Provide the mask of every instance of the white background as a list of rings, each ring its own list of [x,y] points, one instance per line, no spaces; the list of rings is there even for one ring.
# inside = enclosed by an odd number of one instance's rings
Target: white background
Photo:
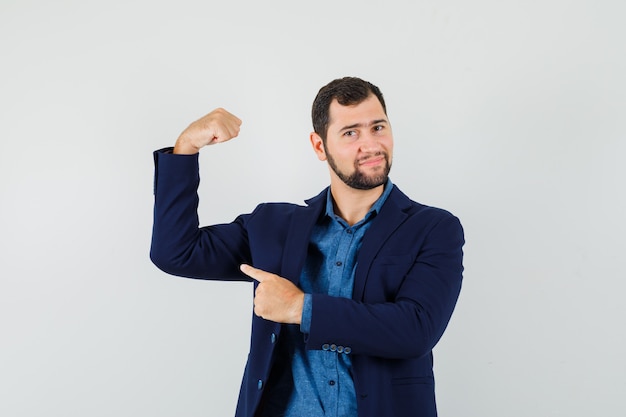
[[[173,144],[178,134],[192,121],[221,105],[244,120],[240,138],[201,154],[201,223],[227,222],[263,201],[301,202],[328,184],[326,167],[316,159],[308,143],[310,105],[318,89],[332,79],[352,74],[377,83],[385,95],[396,141],[392,180],[416,201],[448,209],[461,218],[466,234],[464,287],[453,320],[434,354],[439,408],[442,417],[626,416],[625,306],[624,299],[626,108],[625,2],[616,0],[470,1],[173,1],[0,1],[0,415],[9,417],[36,416],[232,416],[249,342],[251,284],[196,281],[168,276],[153,267],[148,258],[152,217],[153,150]]]

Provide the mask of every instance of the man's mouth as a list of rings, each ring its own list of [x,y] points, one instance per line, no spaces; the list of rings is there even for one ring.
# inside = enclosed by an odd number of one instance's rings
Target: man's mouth
[[[370,157],[364,158],[358,161],[358,165],[363,166],[371,166],[380,164],[380,163],[385,161],[385,155],[381,154],[379,155],[372,156]]]

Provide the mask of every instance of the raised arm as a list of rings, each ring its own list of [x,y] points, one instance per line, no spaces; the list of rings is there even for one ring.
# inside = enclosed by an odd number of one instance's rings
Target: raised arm
[[[216,109],[193,123],[180,134],[172,155],[171,148],[155,151],[154,218],[150,257],[154,264],[167,273],[187,277],[211,279],[231,279],[248,280],[239,270],[239,265],[250,258],[247,234],[244,223],[247,215],[239,216],[233,223],[200,228],[197,210],[199,201],[197,191],[199,181],[198,152],[202,147],[230,140],[238,135],[241,120],[224,109]]]

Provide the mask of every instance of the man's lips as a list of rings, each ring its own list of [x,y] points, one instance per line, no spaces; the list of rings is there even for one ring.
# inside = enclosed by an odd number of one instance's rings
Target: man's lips
[[[359,165],[362,166],[368,166],[377,165],[384,161],[385,159],[384,155],[379,155],[371,157],[359,161]]]

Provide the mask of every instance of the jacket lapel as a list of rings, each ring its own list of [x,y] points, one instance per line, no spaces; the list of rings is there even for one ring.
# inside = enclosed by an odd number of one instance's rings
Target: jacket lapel
[[[387,200],[384,204],[364,237],[363,242],[358,255],[355,276],[353,294],[352,299],[361,301],[369,271],[373,259],[392,233],[403,223],[408,216],[407,212],[411,205],[411,201],[395,185]]]
[[[296,284],[298,284],[300,276],[307,254],[308,246],[312,229],[326,204],[327,188],[319,194],[305,202],[309,205],[296,209],[292,217],[291,222],[285,244],[281,268],[281,276],[289,279]]]

